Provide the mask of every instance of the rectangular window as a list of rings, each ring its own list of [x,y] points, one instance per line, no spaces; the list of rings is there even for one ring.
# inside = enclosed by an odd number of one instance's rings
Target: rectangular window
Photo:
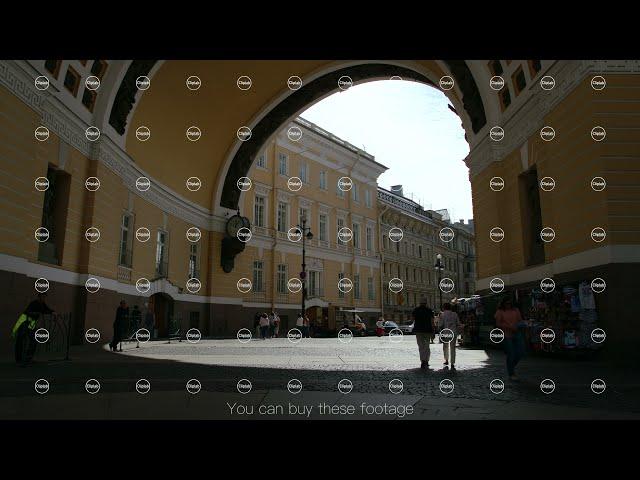
[[[539,60],[528,60],[529,69],[530,71],[530,76],[532,80],[540,71],[542,67],[541,66],[541,61]]]
[[[189,278],[195,278],[200,279],[199,264],[199,258],[198,243],[191,243],[190,246],[189,257],[188,274]]]
[[[373,251],[373,231],[371,227],[367,226],[366,229],[366,248],[369,252]]]
[[[361,275],[358,274],[354,275],[353,287],[354,291],[354,299],[359,299],[361,298],[360,291],[360,276]]]
[[[417,280],[417,270],[415,269],[413,269],[413,281],[416,282]]]
[[[327,172],[325,171],[321,171],[320,174],[320,178],[319,185],[320,189],[327,190]]]
[[[87,89],[85,88],[82,99],[82,104],[91,112],[93,112],[95,104],[96,98],[97,98],[96,91]]]
[[[276,280],[277,288],[277,294],[287,294],[287,281],[288,283],[287,274],[287,264],[278,264],[277,269],[277,282]]]
[[[80,82],[80,76],[73,67],[69,66],[67,72],[65,76],[64,83],[65,88],[75,97],[77,95]]]
[[[288,175],[288,159],[287,155],[283,153],[279,153],[279,155],[278,170],[280,175]]]
[[[338,296],[339,298],[343,298],[345,297],[345,293],[340,289],[338,289]],[[344,273],[340,272],[339,274],[338,272],[338,284],[344,277]]]
[[[420,283],[423,283],[424,279],[423,281],[423,270],[420,270]]]
[[[354,248],[360,248],[360,225],[354,222],[353,227],[353,242]]]
[[[405,278],[408,282],[410,278],[409,273],[409,268],[407,267],[405,267]]]
[[[91,68],[91,74],[99,78],[100,79],[102,79],[106,71],[108,64],[106,61],[102,60],[94,60],[94,61]]]
[[[126,213],[122,216],[120,236],[119,255],[119,265],[131,268],[131,246],[133,234],[133,215]]]
[[[544,244],[540,237],[540,233],[542,229],[542,219],[537,169],[534,167],[519,176],[520,212],[522,224],[522,229],[524,241],[525,260],[527,266],[535,265],[544,263],[545,259],[545,253]]]
[[[512,76],[512,80],[516,96],[520,94],[524,90],[526,86],[526,81],[524,73],[522,66],[519,66]]]
[[[338,182],[336,185],[336,192],[338,197],[341,198],[345,198],[345,191],[340,188],[340,184]]]
[[[323,214],[319,214],[319,240],[322,241],[326,241],[327,239],[327,215]]]
[[[336,227],[337,229],[337,233],[341,232],[340,231],[344,226],[344,219],[342,218],[338,218]],[[337,243],[341,245],[345,245],[346,243],[345,241],[341,240],[340,236],[338,234],[337,237]]]
[[[253,283],[252,287],[254,292],[265,292],[264,277],[264,266],[262,261],[253,261]]]
[[[360,197],[359,196],[359,192],[358,185],[354,182],[353,181],[351,192],[352,190],[352,197],[353,201],[358,202],[359,202]]]
[[[45,60],[45,64],[44,62],[45,69],[51,73],[53,77],[57,79],[59,72],[61,64],[61,60]]]
[[[283,202],[278,202],[277,221],[277,230],[280,232],[288,232],[288,204]]]
[[[422,245],[420,245],[419,244],[418,249],[419,258],[422,258]]]
[[[371,206],[371,193],[369,189],[365,190],[365,206],[370,208]]]
[[[262,153],[258,156],[257,163],[257,167],[261,168],[266,169],[266,153]]]
[[[511,102],[511,98],[508,86],[506,85],[500,90],[499,94],[500,102],[502,111],[503,111],[509,106]]]
[[[301,162],[299,166],[299,177],[303,183],[308,183],[308,166],[306,162],[302,161]]]
[[[316,271],[309,271],[309,295],[316,297],[320,297],[323,296],[323,285],[322,272]]]
[[[369,300],[375,300],[375,292],[374,281],[373,277],[368,277],[367,281],[368,299]]]
[[[500,60],[491,60],[488,65],[490,71],[493,77],[494,76],[501,76],[503,72],[503,69],[501,65]]]
[[[298,221],[300,226],[302,226],[303,221],[303,217],[306,221],[306,225],[309,226],[311,221],[310,215],[308,210],[309,209],[300,207],[299,210],[299,216]]]
[[[39,243],[38,250],[38,260],[44,262],[59,265],[62,260],[66,228],[71,176],[65,172],[49,166],[47,172],[47,178],[49,186],[44,194],[41,222],[40,227],[46,228],[49,233],[47,240]]]
[[[411,248],[411,255],[414,256],[415,256],[415,244],[412,243]]]
[[[265,197],[256,195],[254,202],[254,225],[257,227],[265,227]]]
[[[168,277],[168,232],[160,230],[157,233],[156,258],[156,274],[161,278]]]

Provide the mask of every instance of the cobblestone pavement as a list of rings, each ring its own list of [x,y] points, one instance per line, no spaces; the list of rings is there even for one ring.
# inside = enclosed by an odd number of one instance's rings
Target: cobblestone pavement
[[[38,361],[22,369],[8,360],[0,364],[0,398],[38,397],[34,390],[35,379],[46,378],[50,384],[49,396],[88,396],[84,389],[85,381],[93,377],[101,383],[100,395],[135,393],[135,382],[141,378],[149,379],[153,392],[184,392],[188,379],[198,379],[202,385],[202,393],[230,393],[232,398],[250,398],[237,393],[237,382],[247,378],[252,384],[252,395],[259,393],[262,400],[269,395],[283,395],[293,398],[285,387],[292,378],[302,381],[303,394],[328,394],[334,398],[359,398],[390,397],[399,402],[412,400],[417,410],[437,412],[434,408],[464,409],[466,405],[482,405],[476,411],[491,419],[491,414],[517,406],[526,418],[526,410],[549,406],[585,409],[613,414],[640,414],[640,374],[596,361],[565,360],[527,356],[518,367],[520,382],[509,382],[506,377],[503,352],[496,350],[458,349],[455,373],[443,366],[442,344],[432,344],[431,371],[419,370],[417,346],[413,336],[408,336],[396,344],[387,337],[354,338],[350,344],[342,344],[336,339],[304,339],[296,345],[285,339],[255,340],[243,345],[236,340],[203,340],[197,344],[153,341],[136,348],[134,344],[127,344],[123,353],[113,353],[95,344],[72,349],[70,361]],[[348,395],[338,394],[337,385],[343,378],[353,382],[353,391]],[[606,383],[606,391],[598,396],[591,391],[591,382],[598,378]],[[556,386],[554,393],[546,394],[539,389],[542,379],[552,379]],[[389,382],[394,379],[402,380],[403,390],[399,395],[390,395]],[[501,394],[492,393],[488,385],[495,379],[501,379],[506,387]],[[445,395],[440,389],[440,381],[450,379],[454,385],[453,392]]]

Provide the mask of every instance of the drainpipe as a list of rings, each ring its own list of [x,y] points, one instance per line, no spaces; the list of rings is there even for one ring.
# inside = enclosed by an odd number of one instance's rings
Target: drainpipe
[[[386,204],[383,211],[378,214],[377,222],[380,258],[381,258],[379,270],[380,274],[380,306],[381,316],[384,316],[384,281],[383,276],[384,254],[384,248],[381,231],[382,231],[381,226],[382,216],[388,211],[390,207]],[[377,202],[377,191],[376,189],[376,204]]]

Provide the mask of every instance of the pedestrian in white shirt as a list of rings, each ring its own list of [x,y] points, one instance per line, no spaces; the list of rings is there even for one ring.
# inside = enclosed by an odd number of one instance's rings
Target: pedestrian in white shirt
[[[267,338],[269,329],[269,319],[267,314],[266,313],[262,313],[260,317],[259,325],[260,325],[261,338],[264,340]]]
[[[456,312],[453,312],[449,303],[445,303],[443,306],[443,311],[439,316],[439,321],[441,330],[448,329],[453,332],[453,338],[449,343],[440,341],[443,343],[444,365],[449,365],[450,361],[450,369],[455,371],[456,347],[456,339],[462,328],[462,324]]]

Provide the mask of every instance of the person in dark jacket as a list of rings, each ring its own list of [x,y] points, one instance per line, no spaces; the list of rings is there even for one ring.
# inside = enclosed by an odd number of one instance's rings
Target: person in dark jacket
[[[113,326],[114,331],[113,336],[112,342],[110,343],[110,347],[112,351],[116,351],[119,343],[121,342],[125,327],[126,328],[129,316],[129,310],[124,300],[121,300],[120,305],[116,312],[116,317]]]
[[[33,357],[36,347],[36,342],[34,337],[35,329],[30,327],[29,325],[38,321],[43,314],[51,314],[55,312],[46,304],[46,293],[39,293],[36,299],[30,302],[16,323],[12,332],[16,339],[15,352],[15,356],[16,362],[21,363],[27,361]],[[30,335],[31,341],[27,343],[25,337]]]
[[[414,331],[418,345],[421,364],[421,369],[428,369],[430,356],[430,342],[432,339],[434,330],[433,325],[434,314],[432,310],[426,306],[427,302],[425,298],[422,298],[419,306],[414,309],[412,314],[414,321]]]

